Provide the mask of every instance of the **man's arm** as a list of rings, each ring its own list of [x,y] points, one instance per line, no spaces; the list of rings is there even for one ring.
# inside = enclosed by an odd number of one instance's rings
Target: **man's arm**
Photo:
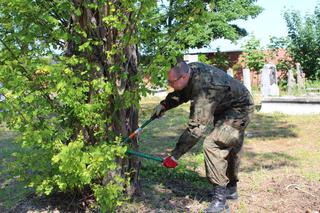
[[[151,117],[153,118],[157,118],[162,116],[164,112],[175,107],[176,107],[181,104],[188,101],[189,99],[189,97],[187,97],[186,92],[183,90],[179,91],[175,91],[168,94],[165,99],[160,102],[154,109]]]
[[[189,97],[186,95],[184,90],[180,90],[182,91],[175,91],[168,94],[165,99],[160,102],[160,104],[164,106],[165,110],[166,111],[170,109],[174,108],[188,101],[189,101]]]
[[[230,87],[223,86],[211,86],[206,88],[202,88],[198,95],[194,99],[191,103],[190,114],[188,126],[180,137],[177,143],[175,149],[171,153],[171,155],[178,159],[196,144],[197,141],[202,137],[210,123],[214,121],[214,112],[216,108],[220,102],[225,96]]]

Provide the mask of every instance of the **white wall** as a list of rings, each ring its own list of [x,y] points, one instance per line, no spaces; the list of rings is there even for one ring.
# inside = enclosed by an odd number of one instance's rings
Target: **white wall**
[[[186,61],[188,63],[194,62],[198,62],[198,55],[184,55],[184,59],[183,57],[184,61]]]

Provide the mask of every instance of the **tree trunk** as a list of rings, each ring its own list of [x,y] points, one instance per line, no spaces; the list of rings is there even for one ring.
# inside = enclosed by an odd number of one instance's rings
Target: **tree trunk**
[[[108,81],[116,83],[117,89],[106,105],[106,117],[112,118],[112,122],[106,125],[106,134],[107,140],[111,141],[115,139],[115,136],[127,136],[136,129],[138,128],[138,110],[132,106],[128,108],[118,108],[115,103],[119,100],[123,99],[122,95],[124,91],[131,91],[137,87],[131,79],[137,74],[138,58],[136,45],[124,45],[120,43],[125,32],[120,32],[114,28],[106,27],[102,19],[112,13],[109,3],[98,9],[90,9],[85,7],[84,0],[73,0],[74,6],[82,11],[80,16],[73,14],[70,18],[69,32],[74,35],[81,36],[75,29],[76,26],[81,28],[85,32],[87,36],[82,36],[80,44],[73,41],[67,41],[65,49],[65,55],[70,56],[75,55],[85,57],[90,63],[100,66],[100,72],[93,68],[89,77],[92,80],[98,78],[102,78]],[[118,159],[119,164],[121,164],[121,171],[118,171],[124,178],[125,174],[130,174],[131,186],[126,186],[126,190],[129,195],[139,194],[140,190],[138,178],[140,167],[140,163],[139,159],[133,156],[129,156],[124,159]],[[96,142],[94,132],[95,127],[85,126],[81,128],[87,142],[93,146]],[[98,45],[92,46],[93,51],[85,52],[79,52],[77,47],[90,39],[97,41],[101,41],[103,45]],[[106,52],[111,51],[115,45],[124,46],[118,53],[108,58]],[[137,150],[138,146],[137,139],[135,139],[130,142],[131,149]],[[122,70],[118,72],[112,72],[108,69],[115,65],[119,66]],[[115,175],[107,173],[103,181],[105,184]],[[91,101],[95,91],[90,90],[88,93],[88,104]],[[128,32],[133,34],[134,26],[127,26]],[[83,68],[80,65],[73,70],[80,73]],[[128,77],[125,80],[120,77],[125,72]],[[126,14],[130,20],[131,14]],[[96,4],[95,0],[89,1]],[[123,54],[125,57],[125,62],[123,59]]]
[[[128,170],[133,172],[132,173],[130,179],[131,180],[132,180],[131,184],[132,185],[127,188],[128,193],[131,195],[140,195],[140,186],[138,178],[139,176],[139,172],[141,165],[141,163],[139,159],[133,156],[131,156],[128,161]],[[129,78],[127,79],[133,79],[132,77],[136,75],[138,71],[137,67],[138,65],[137,49],[136,46],[127,46],[125,49],[125,53],[126,57],[128,60],[127,72],[129,73]],[[129,132],[129,134],[134,131],[138,128],[138,109],[137,109],[133,106],[128,109],[126,114],[126,118],[128,121],[127,125]],[[131,143],[131,145],[132,149],[137,150],[138,150],[138,141],[136,137]],[[128,90],[132,90],[136,87],[138,86],[133,82],[128,81]]]
[[[117,110],[115,114],[113,125],[114,127],[114,131],[119,135],[123,135],[127,136],[138,128],[138,111],[135,107],[131,106],[130,108],[126,109]],[[138,178],[140,169],[141,163],[139,159],[133,156],[129,156],[121,161],[122,168],[121,173],[123,177],[127,174],[130,174],[131,185],[126,187],[127,193],[131,196],[140,194],[140,186]],[[133,82],[130,79],[137,74],[137,66],[138,62],[137,57],[137,51],[136,46],[131,46],[127,45],[124,50],[124,53],[128,61],[125,65],[125,70],[128,74],[128,80],[119,84],[119,91],[126,90],[131,91],[135,89],[137,85]],[[130,141],[130,148],[138,151],[138,142],[137,138]]]

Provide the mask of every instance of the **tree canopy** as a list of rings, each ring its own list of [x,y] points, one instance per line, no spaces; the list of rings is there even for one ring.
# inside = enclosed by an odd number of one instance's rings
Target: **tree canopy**
[[[307,14],[303,19],[298,11],[288,11],[283,15],[287,23],[288,31],[288,35],[289,39],[287,48],[290,54],[293,58],[296,63],[300,63],[307,77],[311,79],[319,79],[320,77],[320,20],[320,7],[319,3],[315,9],[313,14]]]
[[[257,39],[252,35],[247,41],[245,45],[244,46],[244,50],[240,57],[241,58],[241,62],[243,62],[245,66],[252,70],[259,73],[263,67],[266,61],[267,55],[267,54],[263,48],[262,48],[259,40]]]

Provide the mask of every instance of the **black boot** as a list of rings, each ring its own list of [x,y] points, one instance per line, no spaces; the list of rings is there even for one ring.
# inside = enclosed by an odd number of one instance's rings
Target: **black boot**
[[[226,199],[235,200],[239,199],[238,198],[237,187],[237,185],[227,185],[226,192]],[[211,197],[215,196],[214,195],[214,192],[212,191],[213,192],[209,192],[208,196]]]
[[[238,198],[237,188],[237,184],[236,183],[234,184],[231,183],[227,185],[226,192],[226,199],[235,200],[239,199]]]
[[[226,201],[226,187],[222,186],[215,186],[212,195],[213,193],[212,199],[213,199],[211,203],[209,204],[208,208],[203,211],[206,213],[220,213],[224,211],[229,212],[229,207]]]

